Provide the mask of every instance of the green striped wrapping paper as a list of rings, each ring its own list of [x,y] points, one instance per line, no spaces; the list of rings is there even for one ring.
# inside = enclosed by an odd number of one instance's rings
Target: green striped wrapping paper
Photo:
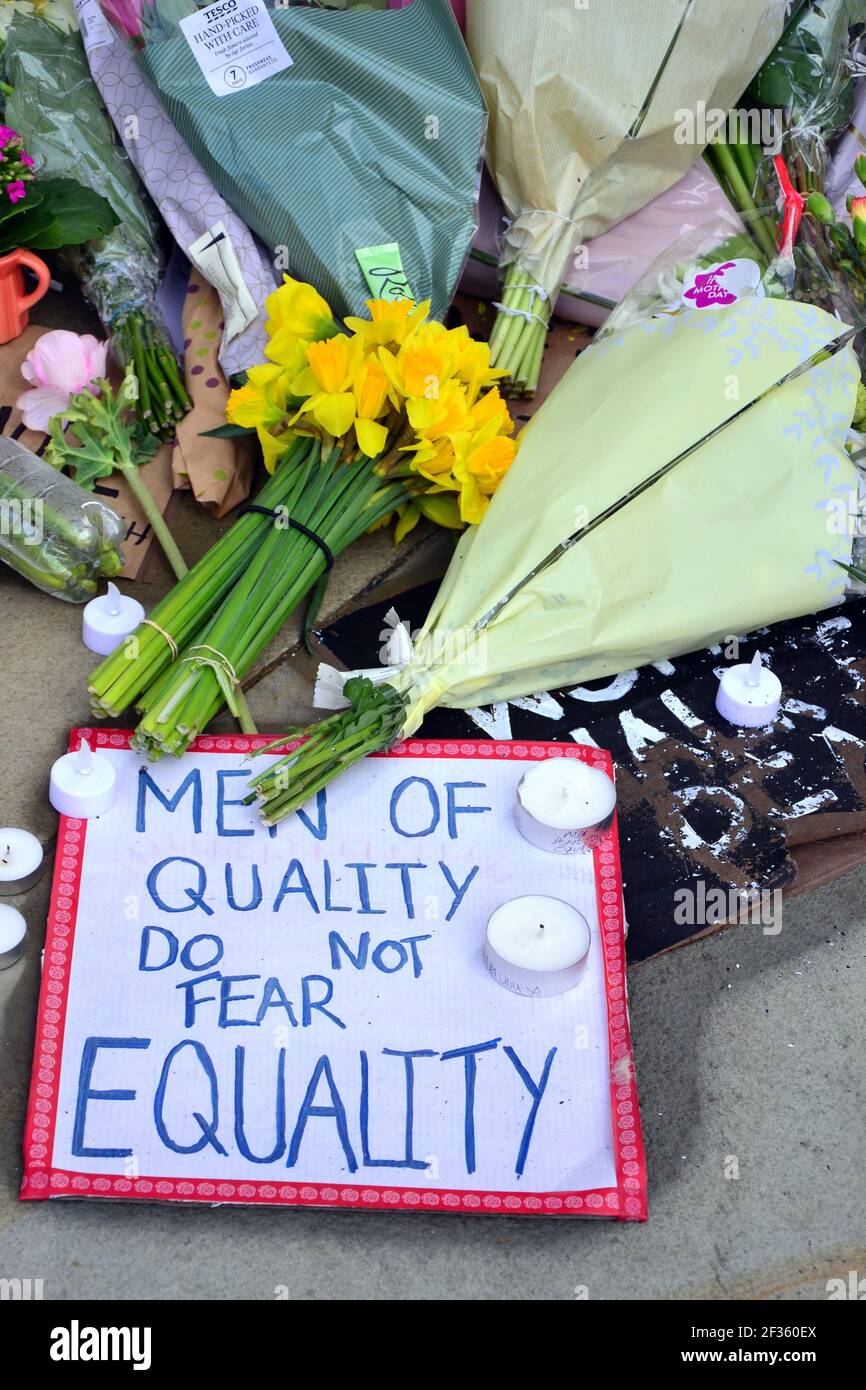
[[[340,12],[276,6],[268,10],[293,65],[244,91],[218,96],[212,92],[183,34],[175,29],[153,32],[139,58],[143,69],[158,90],[172,120],[224,197],[292,274],[315,285],[339,315],[360,312],[370,293],[356,256],[358,249],[397,241],[406,275],[417,300],[431,298],[433,316],[442,317],[452,297],[476,229],[476,199],[486,124],[484,100],[448,0],[417,0],[404,10]]]

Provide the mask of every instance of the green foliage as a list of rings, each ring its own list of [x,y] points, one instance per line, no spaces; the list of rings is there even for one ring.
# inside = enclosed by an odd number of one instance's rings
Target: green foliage
[[[803,7],[789,23],[778,45],[758,73],[750,89],[750,95],[764,106],[787,109],[798,124],[805,121],[828,133],[848,125],[853,109],[853,76],[843,61],[847,52],[849,28],[863,16],[861,0],[822,0]]]
[[[107,200],[70,178],[38,178],[27,185],[27,196],[18,203],[7,202],[0,206],[0,256],[21,246],[35,251],[52,250],[67,246],[76,246],[104,236],[118,224],[118,219]]]

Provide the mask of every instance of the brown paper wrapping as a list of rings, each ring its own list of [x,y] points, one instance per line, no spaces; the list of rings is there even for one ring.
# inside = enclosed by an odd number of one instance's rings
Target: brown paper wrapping
[[[30,325],[19,338],[0,347],[0,432],[17,440],[25,447],[41,457],[49,440],[45,434],[25,428],[14,402],[29,386],[19,373],[22,362],[39,337],[48,331],[44,326]],[[143,567],[150,553],[153,540],[152,529],[121,475],[113,474],[96,483],[93,492],[121,517],[125,525],[125,538],[122,542],[124,560],[123,577],[130,579],[144,579]],[[173,491],[171,446],[163,445],[152,460],[141,469],[142,476],[161,511],[166,513]]]
[[[677,182],[702,152],[699,144],[678,144],[674,137],[681,111],[733,107],[782,33],[786,6],[776,0],[581,0],[469,0],[467,40],[491,114],[486,159],[512,221],[502,259],[519,263],[551,297],[559,290],[573,249],[607,230]]]
[[[222,312],[216,291],[193,270],[183,307],[185,383],[192,402],[192,409],[178,427],[172,462],[175,487],[191,488],[198,502],[219,517],[241,503],[249,494],[253,472],[253,455],[248,440],[240,438],[202,438],[204,432],[225,425],[225,409],[229,388],[218,361],[222,329]]]

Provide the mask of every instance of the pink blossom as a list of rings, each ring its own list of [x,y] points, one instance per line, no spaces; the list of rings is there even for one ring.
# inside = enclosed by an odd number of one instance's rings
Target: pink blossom
[[[22,377],[33,386],[20,395],[14,404],[21,410],[25,427],[47,433],[51,417],[63,414],[71,396],[89,388],[95,395],[94,382],[106,375],[107,345],[89,334],[81,335],[61,329],[49,331],[41,336],[26,357],[21,367]]]
[[[125,34],[132,38],[138,37],[141,33],[142,27],[142,0],[102,0],[102,9],[107,18],[120,28]]]
[[[35,161],[31,156],[22,150],[20,156],[21,162],[28,168],[34,167]]]
[[[26,196],[26,188],[24,182],[20,179],[9,182],[7,186],[7,192],[9,199],[12,203],[16,203]]]
[[[12,128],[5,125],[0,125],[0,149],[5,148],[8,144],[21,141],[21,137],[19,133]]]

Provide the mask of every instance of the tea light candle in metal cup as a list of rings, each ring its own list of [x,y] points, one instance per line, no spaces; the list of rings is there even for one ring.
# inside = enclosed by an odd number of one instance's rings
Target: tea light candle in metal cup
[[[592,848],[598,836],[611,827],[616,801],[616,791],[612,779],[601,769],[592,767],[576,759],[550,758],[528,769],[517,787],[516,823],[523,837],[546,852],[568,855],[587,851]]]
[[[107,593],[91,600],[83,609],[82,624],[82,640],[88,649],[100,655],[109,655],[139,626],[146,616],[143,606],[136,600],[121,593],[113,583],[109,582]]]
[[[0,896],[14,896],[25,893],[35,886],[41,876],[44,865],[43,849],[39,839],[29,831],[10,827],[0,828]]]
[[[0,970],[4,970],[17,962],[23,954],[26,941],[26,922],[21,912],[10,904],[0,903]]]
[[[93,752],[88,741],[82,738],[79,750],[62,756],[53,764],[50,776],[49,799],[53,807],[63,815],[84,819],[99,816],[108,811],[114,803],[116,792],[116,771],[110,760]]]
[[[572,989],[579,982],[589,952],[591,937],[588,922],[578,910],[562,900],[541,895],[528,895],[505,902],[493,912],[488,922],[484,950],[485,963],[490,974],[501,986],[521,996],[532,998],[550,997]]]
[[[779,716],[782,694],[782,686],[778,677],[763,664],[759,650],[750,664],[739,664],[725,669],[721,677],[716,699],[717,709],[724,718],[737,727],[762,727],[773,723]]]

